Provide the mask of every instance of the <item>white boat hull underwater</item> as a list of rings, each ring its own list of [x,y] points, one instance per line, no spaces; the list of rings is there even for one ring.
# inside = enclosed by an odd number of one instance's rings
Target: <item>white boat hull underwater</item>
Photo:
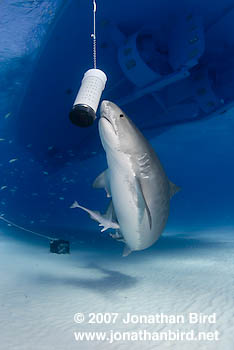
[[[99,131],[101,140],[106,154],[108,169],[99,175],[94,182],[93,186],[96,188],[105,188],[107,196],[112,198],[106,213],[102,215],[98,212],[92,211],[81,206],[75,201],[70,208],[80,208],[88,212],[93,219],[99,222],[99,226],[103,226],[102,232],[108,229],[115,229],[116,233],[111,235],[114,239],[125,242],[123,256],[127,256],[133,251],[143,250],[151,246],[157,241],[164,229],[169,215],[170,199],[180,188],[169,181],[163,168],[153,148],[133,123],[118,106],[109,101],[103,101],[101,105],[101,117],[99,121]]]

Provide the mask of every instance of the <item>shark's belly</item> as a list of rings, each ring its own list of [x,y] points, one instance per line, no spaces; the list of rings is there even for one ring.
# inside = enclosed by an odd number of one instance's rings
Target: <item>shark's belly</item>
[[[134,187],[134,183],[131,182],[129,177],[126,173],[124,174],[115,174],[111,175],[111,179],[110,184],[113,204],[118,222],[120,226],[120,230],[123,236],[125,241],[131,250],[136,250],[140,247],[141,243],[141,235],[139,221],[139,209],[137,205],[136,201],[133,195]]]
[[[120,226],[120,230],[126,243],[131,250],[141,250],[149,247],[156,241],[162,232],[166,224],[169,212],[169,201],[168,192],[162,187],[166,185],[158,180],[158,184],[154,182],[150,187],[150,193],[147,195],[149,208],[152,218],[152,225],[150,228],[149,218],[145,209],[146,208],[139,204],[139,189],[133,173],[131,167],[126,166],[123,172],[118,169],[110,169],[110,184],[112,196],[112,199],[116,215]]]

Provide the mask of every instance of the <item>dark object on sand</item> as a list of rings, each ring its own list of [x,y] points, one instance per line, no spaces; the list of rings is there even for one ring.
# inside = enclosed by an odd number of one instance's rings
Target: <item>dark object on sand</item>
[[[64,240],[60,239],[50,240],[50,251],[51,253],[62,254],[70,254],[70,246],[69,241]]]

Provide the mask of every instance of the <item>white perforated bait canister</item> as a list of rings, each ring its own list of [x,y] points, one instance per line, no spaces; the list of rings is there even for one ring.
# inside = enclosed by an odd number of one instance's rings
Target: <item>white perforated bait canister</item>
[[[102,71],[98,69],[90,69],[85,73],[78,93],[69,116],[72,123],[78,126],[83,127],[91,126],[96,117],[96,112],[98,107],[102,92],[104,90],[107,79],[106,74]]]

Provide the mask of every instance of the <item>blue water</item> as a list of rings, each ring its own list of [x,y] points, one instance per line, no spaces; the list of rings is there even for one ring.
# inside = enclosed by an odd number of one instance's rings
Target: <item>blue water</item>
[[[96,120],[92,128],[82,129],[71,124],[68,117],[84,73],[93,66],[92,49],[92,1],[37,0],[33,1],[6,0],[0,4],[0,118],[0,214],[15,224],[50,237],[70,240],[72,254],[89,252],[86,258],[82,257],[82,263],[95,268],[108,276],[101,281],[90,281],[87,273],[87,279],[70,280],[64,276],[64,284],[83,289],[85,299],[85,289],[100,293],[107,289],[109,294],[114,293],[113,286],[128,293],[128,289],[138,288],[137,276],[123,275],[121,255],[123,247],[121,243],[114,242],[107,233],[100,233],[98,225],[85,212],[69,209],[74,200],[91,209],[105,212],[108,202],[104,191],[92,189],[93,180],[107,167],[105,155],[100,142]],[[108,75],[108,82],[102,98],[117,102],[135,90],[134,84],[125,77],[118,62],[118,43],[121,39],[112,33],[114,23],[127,38],[146,25],[152,27],[158,46],[165,57],[170,49],[170,37],[176,26],[176,19],[189,13],[200,16],[204,31],[205,49],[198,61],[190,70],[192,77],[201,69],[207,69],[211,87],[218,102],[212,111],[203,111],[197,100],[188,95],[188,86],[182,82],[178,82],[158,92],[157,101],[149,94],[122,107],[151,143],[158,155],[170,180],[181,187],[181,191],[172,199],[169,219],[163,236],[156,245],[143,252],[136,252],[123,263],[132,266],[159,254],[166,260],[189,252],[195,246],[199,252],[219,249],[220,239],[233,241],[234,214],[234,149],[233,134],[234,130],[233,87],[234,66],[232,61],[234,42],[234,18],[233,1],[147,1],[142,10],[143,2],[125,1],[112,2],[104,0],[97,3],[97,53],[98,67]],[[49,252],[49,242],[0,221],[3,242],[6,238],[33,249],[35,257],[40,258],[41,251]],[[202,241],[201,232],[212,238],[213,232],[226,232],[222,238]],[[108,259],[112,260],[112,265],[108,270]]]

